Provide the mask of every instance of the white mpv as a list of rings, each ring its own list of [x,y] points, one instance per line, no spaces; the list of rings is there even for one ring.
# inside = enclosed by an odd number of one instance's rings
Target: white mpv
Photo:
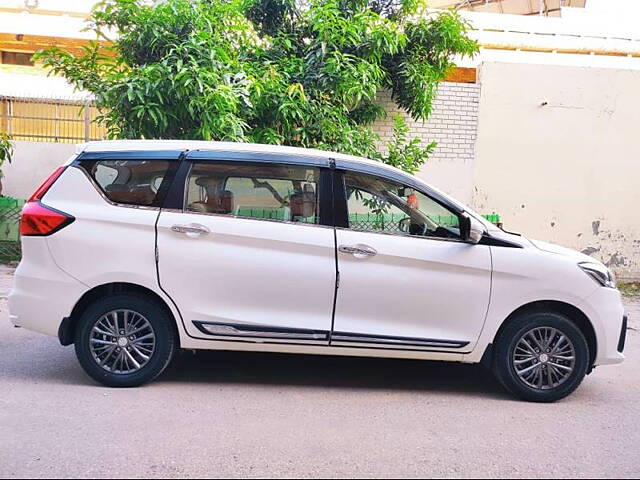
[[[489,366],[506,389],[518,397],[534,401],[554,401],[571,393],[595,366],[622,362],[627,320],[612,275],[603,264],[581,253],[502,231],[465,206],[418,179],[377,162],[329,152],[261,145],[187,141],[107,141],[85,144],[36,191],[24,207],[21,225],[23,255],[9,300],[10,318],[15,325],[58,337],[62,345],[74,344],[80,364],[93,379],[112,387],[136,386],[156,378],[168,365],[177,348],[385,357],[479,363]]]

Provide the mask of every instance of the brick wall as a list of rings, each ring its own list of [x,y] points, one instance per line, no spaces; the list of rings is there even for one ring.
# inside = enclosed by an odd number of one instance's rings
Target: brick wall
[[[472,197],[472,175],[474,159],[474,150],[477,132],[480,89],[479,84],[463,83],[440,83],[438,94],[433,106],[432,114],[427,122],[414,121],[405,113],[396,108],[388,93],[381,94],[378,100],[388,114],[387,118],[377,121],[372,128],[381,136],[381,147],[383,151],[387,141],[392,138],[393,128],[393,117],[397,112],[403,115],[411,129],[410,135],[421,137],[425,144],[434,141],[439,145],[418,176],[465,202],[469,202]]]
[[[387,118],[377,121],[374,125],[374,130],[380,135],[383,145],[392,138],[393,126],[393,117],[397,112],[404,116],[410,126],[412,135],[423,137],[425,144],[435,140],[439,145],[431,159],[446,160],[473,159],[478,117],[478,104],[480,88],[478,84],[454,83],[442,83],[439,88],[439,92],[433,106],[432,114],[426,123],[412,120],[407,114],[399,110],[386,92],[379,97],[379,101],[388,114]]]

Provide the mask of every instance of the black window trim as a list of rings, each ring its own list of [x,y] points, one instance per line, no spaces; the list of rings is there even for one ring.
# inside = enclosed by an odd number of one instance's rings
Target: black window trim
[[[392,232],[361,230],[357,230],[350,228],[349,224],[348,209],[348,201],[346,195],[346,186],[344,176],[345,172],[354,173],[358,173],[378,177],[390,181],[397,182],[414,189],[426,196],[451,212],[461,221],[463,211],[453,211],[448,204],[444,204],[423,189],[414,182],[410,185],[401,181],[400,177],[396,178],[391,178],[373,173],[350,169],[341,169],[336,171],[336,181],[334,185],[334,193],[336,200],[336,208],[339,208],[339,214],[336,214],[336,228],[338,229],[364,233],[368,233],[426,240],[446,241],[465,244],[468,243],[461,238],[447,238],[423,235],[414,235]]]
[[[345,170],[373,175],[403,184],[420,191],[445,207],[459,214],[463,213],[464,209],[437,192],[430,189],[425,185],[417,181],[409,175],[380,166],[360,162],[356,159],[352,160],[314,155],[311,150],[308,156],[300,153],[247,151],[225,150],[137,150],[115,151],[83,152],[75,160],[97,160],[116,159],[142,160],[159,159],[184,161],[182,160],[214,161],[218,160],[275,163],[321,167],[328,167],[336,171]]]
[[[378,177],[399,183],[417,190],[432,199],[445,208],[451,210],[458,216],[465,212],[465,210],[437,192],[429,188],[408,174],[391,170],[386,168],[354,161],[337,160],[336,165],[337,171],[346,171],[366,174]]]
[[[430,197],[446,208],[461,215],[465,210],[438,192],[431,189],[408,174],[390,169],[382,164],[360,162],[357,158],[350,160],[336,156],[336,158],[314,155],[313,150],[307,155],[301,153],[246,151],[224,150],[202,150],[191,150],[186,152],[185,158],[189,160],[219,160],[264,162],[269,163],[281,163],[299,165],[307,165],[321,167],[328,167],[337,171],[342,170],[357,172],[373,175],[389,180],[398,182],[415,189]]]
[[[321,169],[320,194],[320,223],[314,224],[295,223],[299,225],[348,228],[348,216],[346,202],[339,200],[345,196],[339,187],[344,184],[341,177],[343,171],[348,171],[372,175],[408,186],[419,191],[460,217],[466,211],[457,204],[405,173],[368,163],[362,163],[357,159],[333,158],[324,156],[314,155],[312,151],[307,155],[301,153],[222,150],[195,150],[182,149],[178,150],[142,150],[81,152],[71,165],[77,166],[80,160],[116,160],[120,159],[139,160],[175,160],[178,166],[172,179],[165,176],[167,192],[160,209],[176,211],[183,211],[184,188],[180,191],[179,184],[185,186],[191,162],[195,161],[220,160],[256,163],[264,162],[317,167]],[[481,245],[522,248],[520,245],[486,234],[481,241]],[[157,205],[152,207],[115,203],[108,199],[87,173],[81,169],[108,203],[122,207],[158,209]],[[464,242],[464,240],[413,236],[413,238],[447,241]],[[371,233],[388,234],[382,232]]]
[[[96,190],[106,202],[114,206],[140,209],[159,210],[163,205],[171,183],[180,164],[172,160],[176,160],[180,158],[179,152],[171,151],[155,151],[137,152],[95,152],[83,153],[76,157],[70,166],[79,170],[90,182]],[[129,203],[116,202],[110,199],[106,194],[103,189],[89,173],[85,167],[86,162],[95,164],[102,161],[119,161],[117,160],[140,161],[167,161],[168,165],[163,179],[152,204],[148,205]],[[160,155],[152,155],[158,153]]]
[[[331,170],[327,167],[326,160],[323,164],[314,162],[297,161],[295,156],[291,162],[291,157],[278,155],[279,159],[271,158],[267,160],[262,157],[256,160],[251,153],[244,152],[240,155],[234,155],[235,158],[229,158],[225,155],[218,155],[219,151],[205,153],[216,153],[215,157],[208,155],[203,158],[199,155],[191,155],[200,151],[185,152],[181,159],[180,165],[174,177],[164,202],[162,209],[197,215],[219,216],[231,218],[289,224],[304,226],[334,228],[334,215],[332,205],[331,187],[333,183]],[[318,187],[319,203],[318,201],[319,214],[317,223],[310,223],[265,219],[246,216],[189,211],[186,208],[186,195],[190,173],[195,162],[214,161],[221,163],[235,163],[239,162],[252,165],[263,163],[317,168],[319,170]]]
[[[309,156],[298,154],[289,154],[282,152],[262,152],[223,150],[190,150],[185,153],[185,159],[191,161],[234,161],[256,163],[288,164],[293,165],[321,167],[329,167],[329,161],[327,158],[310,155]]]

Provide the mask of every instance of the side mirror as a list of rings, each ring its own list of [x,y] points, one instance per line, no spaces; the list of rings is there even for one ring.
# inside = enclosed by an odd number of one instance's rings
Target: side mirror
[[[460,230],[463,241],[475,244],[479,243],[483,236],[485,232],[485,228],[483,224],[473,217],[463,212],[461,219]]]
[[[398,229],[403,233],[409,233],[410,231],[411,222],[411,218],[409,217],[405,217],[398,222]]]

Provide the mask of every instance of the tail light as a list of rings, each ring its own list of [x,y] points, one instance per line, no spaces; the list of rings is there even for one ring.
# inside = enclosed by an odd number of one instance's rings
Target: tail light
[[[58,167],[34,193],[23,207],[20,228],[20,234],[24,236],[47,236],[63,228],[73,222],[75,218],[65,213],[51,207],[44,205],[40,201],[53,184],[61,175],[66,167]]]
[[[54,183],[58,179],[65,169],[65,167],[61,166],[56,169],[38,188],[32,195],[28,200],[28,202],[36,202],[41,200],[42,198]]]
[[[23,206],[20,228],[20,234],[23,236],[45,236],[50,235],[63,228],[73,222],[75,218],[65,213],[47,206],[39,202],[28,202]]]

